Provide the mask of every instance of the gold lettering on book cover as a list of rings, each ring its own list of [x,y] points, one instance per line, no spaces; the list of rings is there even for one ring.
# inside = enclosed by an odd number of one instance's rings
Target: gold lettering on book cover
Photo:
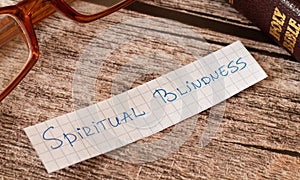
[[[297,21],[292,18],[290,18],[289,23],[287,29],[285,33],[283,45],[286,48],[292,53],[294,52],[294,49],[297,42],[297,39],[299,35],[300,29],[300,25]]]
[[[282,14],[278,7],[276,7],[273,14],[271,23],[269,32],[273,37],[277,39],[277,41],[280,41],[281,37],[281,33],[283,28],[282,28],[285,22],[286,16],[283,12]]]

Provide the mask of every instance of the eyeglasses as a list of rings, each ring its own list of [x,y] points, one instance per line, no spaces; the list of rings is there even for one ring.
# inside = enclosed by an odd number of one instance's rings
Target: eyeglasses
[[[84,8],[82,5],[77,6],[72,2],[75,0],[24,0],[15,5],[0,8],[0,94],[0,102],[13,90],[32,68],[39,58],[39,49],[36,36],[32,25],[54,13],[56,9],[63,13],[64,15],[73,20],[84,23],[90,22],[96,20],[112,13],[120,9],[125,7],[136,0],[101,0],[106,8],[93,10]],[[13,43],[9,43],[9,41],[14,41]]]

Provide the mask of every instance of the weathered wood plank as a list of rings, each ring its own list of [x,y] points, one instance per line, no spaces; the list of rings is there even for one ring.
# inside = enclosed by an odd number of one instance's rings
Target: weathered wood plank
[[[237,24],[241,25],[245,25],[252,28],[256,28],[250,24],[252,24],[252,23],[244,17],[240,15],[237,11],[230,7],[230,5],[224,0],[215,0],[211,1],[201,0],[190,0],[186,1],[182,0],[139,0],[142,2],[173,9],[177,9],[179,11],[183,11],[201,14],[208,16],[211,18],[215,17],[215,18],[226,21],[239,23]]]
[[[192,135],[183,146],[168,157],[152,163],[140,164],[127,163],[110,158],[106,155],[96,157],[52,174],[47,174],[24,132],[23,128],[72,111],[74,107],[72,90],[74,73],[76,69],[76,65],[83,51],[95,36],[96,32],[104,32],[110,27],[133,17],[149,17],[138,13],[123,10],[99,21],[83,25],[72,22],[57,14],[37,25],[37,32],[42,54],[39,62],[17,88],[0,105],[0,177],[7,179],[21,179],[25,178],[42,179],[84,179],[88,178],[111,179],[245,179],[300,179],[300,157],[300,108],[299,85],[300,63],[293,62],[273,54],[279,52],[280,55],[285,53],[275,46],[269,44],[246,39],[241,39],[269,75],[267,79],[227,100],[224,118],[220,128],[209,145],[201,149],[198,145],[200,138],[206,127],[209,114],[209,110],[196,116],[197,122]],[[117,81],[114,75],[118,72],[119,68],[136,55],[142,53],[152,53],[156,48],[170,52],[174,58],[185,57],[178,60],[182,66],[193,60],[188,53],[171,43],[167,43],[151,37],[149,41],[140,42],[116,52],[106,63],[105,68],[98,77],[98,88],[97,100],[103,100],[111,96],[113,91],[112,81]],[[211,49],[214,50],[241,38],[198,27],[194,28],[211,44]],[[146,65],[148,69],[140,72],[146,76],[136,81],[135,86],[159,75],[147,73],[157,70],[161,65],[153,61]],[[102,47],[111,44],[120,43],[117,38],[105,41],[101,38],[94,42],[94,46]],[[152,141],[167,134],[171,128],[153,137],[147,138],[146,141]],[[131,27],[122,29],[122,34],[127,35]],[[128,68],[124,74],[130,74],[134,69]],[[126,82],[120,89],[124,90],[129,88]],[[165,63],[172,63],[173,59],[167,59]],[[219,3],[219,1],[205,1],[208,3]],[[175,22],[168,21],[167,26]],[[156,27],[152,23],[148,27]],[[144,48],[148,46],[152,48]]]
[[[178,0],[174,1],[170,0],[165,1],[147,0],[144,1],[142,0],[133,5],[130,9],[133,9],[139,12],[144,12],[151,15],[168,18],[171,19],[202,28],[202,29],[209,30],[223,34],[231,35],[242,39],[253,40],[254,43],[253,48],[259,51],[264,51],[264,53],[269,53],[269,55],[276,54],[279,56],[284,56],[289,55],[286,51],[280,48],[263,33],[256,27],[235,10],[227,3],[223,0],[211,1],[198,1],[194,0],[186,1]],[[217,34],[215,37],[219,38]],[[290,59],[294,60],[292,57]]]

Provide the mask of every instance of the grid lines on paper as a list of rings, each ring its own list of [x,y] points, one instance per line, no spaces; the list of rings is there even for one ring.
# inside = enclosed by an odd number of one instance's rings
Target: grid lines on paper
[[[267,76],[250,54],[240,42],[236,42],[210,55],[169,73],[149,82],[101,102],[65,115],[25,129],[26,132],[48,171],[51,172],[112,150],[151,135],[173,125],[206,109],[232,96],[240,91],[261,80]],[[225,77],[222,81],[214,82],[209,86],[204,86],[197,90],[180,96],[174,102],[166,104],[156,104],[157,108],[151,106],[153,91],[158,88],[165,88],[169,91],[175,91],[179,88],[185,88],[186,82],[190,78],[200,78],[203,76],[215,71],[221,65],[225,65],[232,60],[235,60],[241,56],[248,66],[243,70]],[[108,118],[121,117],[124,112],[130,110],[129,103],[132,108],[143,107],[147,109],[147,114],[154,118],[154,123],[147,120],[147,116],[136,120],[143,121],[145,128],[133,124],[135,119],[119,126],[115,127],[107,125],[107,129],[101,130],[95,136],[80,138],[80,128],[83,130],[87,123],[94,125],[94,124],[106,119],[105,123],[108,124]],[[58,133],[58,138],[64,139],[63,133],[75,133],[78,139],[73,145],[65,143],[57,150],[51,149],[50,144],[40,139],[44,129],[52,125],[58,128],[48,133],[54,138]],[[162,107],[164,111],[163,117],[153,112],[160,112]],[[158,98],[153,102],[159,101]]]

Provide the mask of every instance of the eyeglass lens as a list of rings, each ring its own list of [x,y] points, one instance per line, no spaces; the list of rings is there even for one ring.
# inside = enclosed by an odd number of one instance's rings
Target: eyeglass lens
[[[0,92],[3,92],[22,70],[25,66],[29,60],[31,55],[25,34],[18,22],[15,18],[9,15],[0,15]]]
[[[67,1],[67,0],[66,1],[73,9],[82,14],[87,15],[91,15],[96,14],[107,9],[112,6],[121,2],[125,0],[77,0],[73,2],[72,0],[71,1]],[[91,3],[95,4],[95,7],[91,6]]]

